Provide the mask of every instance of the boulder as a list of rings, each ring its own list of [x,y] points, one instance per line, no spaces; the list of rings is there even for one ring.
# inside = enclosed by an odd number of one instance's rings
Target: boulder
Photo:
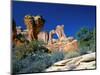
[[[50,67],[45,70],[45,72],[59,71],[64,71],[67,70],[65,71],[70,70],[78,70],[91,69],[95,69],[96,67],[96,62],[95,58],[96,58],[95,52],[93,53],[87,54],[76,57],[63,60],[59,61],[55,63]]]

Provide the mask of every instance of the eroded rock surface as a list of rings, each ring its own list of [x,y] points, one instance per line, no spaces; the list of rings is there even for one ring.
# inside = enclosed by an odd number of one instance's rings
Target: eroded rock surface
[[[54,63],[52,66],[45,70],[45,72],[55,71],[59,71],[70,70],[78,70],[91,69],[95,69],[96,67],[96,58],[95,53],[90,53],[92,54],[88,54],[76,57],[68,59],[67,59]]]
[[[78,43],[77,39],[73,38],[75,37],[70,37],[66,36],[66,35],[64,31],[64,25],[60,24],[62,25],[57,25],[55,28],[48,32],[44,31],[46,30],[42,31],[42,29],[44,25],[45,21],[43,17],[39,15],[34,16],[32,15],[25,15],[24,20],[25,26],[26,24],[26,29],[24,30],[22,30],[21,26],[17,27],[16,26],[14,22],[13,23],[13,39],[12,39],[15,44],[20,46],[22,44],[26,42],[24,40],[26,40],[26,41],[30,42],[34,40],[42,41],[47,44],[46,45],[45,47],[49,49],[49,51],[59,50],[62,51],[66,52],[73,51],[79,50],[78,49]],[[56,34],[58,38],[58,39],[53,38],[53,36]],[[23,41],[22,39],[23,39],[24,39]]]

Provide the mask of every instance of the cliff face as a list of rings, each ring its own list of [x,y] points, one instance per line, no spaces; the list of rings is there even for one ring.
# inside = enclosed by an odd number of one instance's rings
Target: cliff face
[[[67,70],[65,71],[70,70],[82,70],[86,69],[84,70],[89,69],[96,69],[96,61],[95,57],[96,59],[95,53],[90,53],[92,54],[88,54],[76,57],[68,59],[67,59],[54,63],[52,66],[45,70],[45,72],[56,71],[64,71]]]

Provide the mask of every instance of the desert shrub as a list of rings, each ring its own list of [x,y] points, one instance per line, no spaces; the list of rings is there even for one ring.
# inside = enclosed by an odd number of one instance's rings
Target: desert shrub
[[[63,58],[67,59],[65,58],[70,58],[74,57],[79,56],[79,52],[74,51],[76,52],[70,52],[66,53],[59,51],[55,51],[51,53],[38,52],[31,55],[29,55],[23,59],[15,61],[13,60],[14,61],[13,64],[13,73],[33,73],[40,72],[44,72],[45,69],[49,67],[56,62],[65,59]]]
[[[91,44],[90,46],[82,47],[79,48],[80,55],[91,53],[96,51],[96,49],[95,44]]]
[[[80,51],[80,55],[83,55],[88,53],[86,52],[90,49],[87,47],[81,47],[79,53]]]
[[[29,55],[23,59],[15,61],[13,60],[14,61],[13,64],[13,73],[29,73],[42,72],[47,68],[53,64],[54,63],[63,59],[64,57],[63,53],[59,52],[55,53],[57,52],[49,54],[47,53],[45,53],[41,52],[43,53],[38,53],[30,55]]]
[[[30,59],[34,58],[33,59],[35,60],[28,62],[30,63],[26,63],[24,59],[22,63],[22,64],[25,63],[27,64],[23,64],[27,67],[25,67],[18,72],[19,73],[28,73],[41,72],[45,69],[52,64],[49,59],[50,59],[50,56],[47,54],[44,53],[40,55],[37,54],[33,56],[29,56],[32,57]],[[28,61],[29,61],[29,59],[25,60]]]
[[[59,51],[55,51],[51,53],[51,59],[50,59],[52,62],[53,63],[61,60],[64,59],[64,55],[65,57],[64,52]]]
[[[48,52],[48,49],[43,46],[44,43],[39,41],[33,41],[27,44],[24,44],[20,46],[18,46],[13,49],[13,53],[16,57],[16,59],[20,59],[19,60],[24,58],[28,55],[31,55],[38,52]]]
[[[12,49],[12,66],[13,64],[12,68],[12,72],[16,74],[17,73],[29,73],[42,72],[47,68],[53,64],[54,63],[63,59],[64,57],[64,56],[63,52],[56,52],[48,53],[48,49],[47,49],[41,45],[43,45],[43,44],[42,42],[34,41],[28,44],[26,44],[22,46],[16,47]]]
[[[82,55],[88,53],[95,52],[96,50],[96,33],[95,28],[91,30],[91,29],[84,27],[85,28],[81,28],[79,32],[77,33],[78,43],[79,41],[79,46],[80,54]]]
[[[70,51],[72,52],[67,52],[64,54],[65,56],[64,60],[65,59],[76,57],[81,55],[80,54],[79,51]]]
[[[20,71],[21,68],[22,70],[22,65],[20,61],[16,60],[13,59],[12,62],[12,73],[16,73]]]
[[[48,66],[49,63],[48,63],[49,62],[49,56],[47,54],[44,53],[44,54],[43,53],[41,55],[40,54],[33,54],[33,55],[29,55],[27,57],[23,58],[23,59],[17,60],[17,59],[14,59],[12,61],[13,66],[12,66],[13,68],[12,69],[13,70],[13,73],[29,73],[29,72],[36,72],[36,71],[38,72],[38,71],[43,70],[43,68],[46,68]],[[45,55],[44,54],[45,54]]]

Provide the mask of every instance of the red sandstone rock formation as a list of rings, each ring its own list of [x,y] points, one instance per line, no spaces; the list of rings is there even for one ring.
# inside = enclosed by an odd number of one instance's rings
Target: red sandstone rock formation
[[[73,40],[73,41],[66,44],[63,50],[66,52],[68,52],[78,50],[78,44],[77,40]]]
[[[35,23],[34,32],[34,36],[37,40],[38,39],[38,35],[40,32],[44,25],[45,21],[42,16],[36,15],[38,16],[33,16],[34,18]]]
[[[24,21],[27,27],[28,33],[28,39],[29,41],[36,40],[38,39],[38,35],[42,28],[44,24],[44,19],[40,16],[36,16],[26,15],[24,19]]]
[[[64,32],[64,25],[57,25],[56,30],[55,31],[60,41],[65,39],[66,37],[66,36]]]
[[[23,36],[24,34],[25,39],[28,39],[29,41],[36,40],[43,41],[48,44],[44,47],[46,47],[51,51],[58,50],[62,51],[61,50],[66,52],[78,50],[78,44],[77,40],[72,37],[66,37],[65,33],[64,32],[64,25],[57,25],[55,29],[50,31],[49,34],[47,32],[43,32],[43,30],[41,33],[41,30],[44,25],[44,21],[45,22],[43,18],[44,17],[39,16],[35,16],[27,15],[24,17],[24,21],[27,28],[27,31],[23,31],[22,33],[21,28],[17,28],[17,29],[16,31],[16,26],[14,22],[13,23],[13,36],[12,40],[14,41],[16,45],[21,45],[25,42],[22,42],[22,39],[21,41],[19,37],[18,39],[16,38],[20,32]],[[54,41],[53,35],[56,34],[58,37],[59,38]]]
[[[53,35],[55,34],[55,30],[51,30],[49,33],[49,44],[53,44]]]
[[[38,35],[38,40],[40,41],[44,41],[42,42],[48,43],[49,35],[47,32],[40,32]]]
[[[66,37],[65,33],[64,32],[64,25],[58,25],[55,30],[51,30],[49,34],[49,42],[47,48],[51,51],[58,50],[66,52],[78,50],[78,44],[77,40],[72,37]],[[57,39],[55,43],[53,40],[53,36],[55,33],[58,37],[58,41]]]
[[[35,25],[34,18],[32,16],[28,15],[27,14],[24,18],[24,21],[28,31],[28,40],[31,41],[35,39],[34,34],[34,29],[33,29]]]

